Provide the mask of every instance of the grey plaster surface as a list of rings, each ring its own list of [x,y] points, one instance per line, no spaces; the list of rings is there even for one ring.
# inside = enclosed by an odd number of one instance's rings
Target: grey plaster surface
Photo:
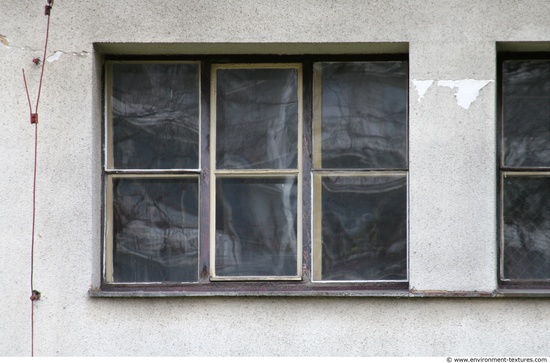
[[[204,355],[513,356],[548,356],[550,304],[548,298],[396,298],[244,297],[123,299],[91,298],[87,290],[99,287],[101,245],[101,143],[102,103],[101,54],[197,54],[218,53],[283,54],[408,52],[410,72],[409,121],[409,274],[411,291],[492,292],[497,288],[496,171],[496,55],[498,50],[550,50],[550,1],[480,0],[419,1],[305,0],[230,0],[72,1],[56,0],[52,13],[48,56],[61,52],[57,60],[47,63],[40,105],[35,263],[35,286],[43,295],[35,305],[35,352],[37,356],[132,355]],[[34,127],[30,125],[21,69],[25,68],[33,101],[40,71],[30,60],[42,54],[46,18],[40,1],[5,0],[0,7],[0,33],[8,44],[0,43],[0,196],[0,356],[30,355],[30,316],[29,285]],[[490,80],[467,110],[457,104],[456,90],[436,85],[439,80]],[[412,80],[434,80],[420,102]]]

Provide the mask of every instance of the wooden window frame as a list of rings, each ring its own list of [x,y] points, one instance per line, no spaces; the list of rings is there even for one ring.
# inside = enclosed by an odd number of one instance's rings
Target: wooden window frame
[[[512,291],[539,290],[544,291],[550,290],[550,279],[542,280],[510,279],[504,278],[504,206],[504,183],[505,177],[511,176],[524,177],[535,177],[539,176],[546,177],[550,177],[550,165],[541,167],[510,167],[504,165],[504,94],[503,90],[504,82],[504,62],[516,60],[546,60],[550,59],[550,52],[501,52],[497,54],[497,129],[497,156],[496,164],[497,186],[497,218],[498,252],[497,256],[498,260],[497,277],[500,291]]]
[[[313,64],[319,62],[408,61],[408,54],[393,54],[389,55],[313,55],[287,56],[265,55],[229,55],[157,56],[104,56],[105,98],[105,120],[103,124],[103,193],[104,197],[103,214],[103,232],[100,294],[107,295],[127,294],[131,296],[278,296],[360,296],[365,295],[402,296],[408,293],[408,254],[408,207],[407,215],[407,281],[314,281],[312,271],[313,225],[312,221],[313,183],[312,173],[313,121]],[[302,106],[299,128],[299,164],[296,172],[299,180],[298,215],[298,248],[301,265],[298,278],[241,279],[237,278],[224,279],[212,278],[212,272],[214,255],[210,249],[213,224],[208,222],[213,218],[215,199],[212,189],[217,175],[255,175],[254,172],[230,172],[214,170],[214,159],[209,146],[214,141],[212,133],[213,81],[212,73],[215,67],[225,67],[224,63],[231,67],[237,64],[254,65],[300,65],[302,74],[301,91]],[[108,72],[109,64],[116,61],[129,62],[200,62],[200,84],[199,169],[171,170],[155,170],[150,173],[139,170],[120,171],[110,167],[109,150],[112,141],[109,137],[110,118],[109,113],[109,94],[110,78]],[[109,266],[112,261],[112,239],[109,219],[113,211],[109,206],[109,183],[120,174],[130,177],[138,176],[155,177],[195,177],[199,179],[199,240],[198,281],[182,283],[167,282],[139,283],[112,282]],[[406,140],[408,160],[408,107],[407,103]],[[407,168],[396,172],[408,177],[408,161]],[[375,170],[379,173],[385,170]]]

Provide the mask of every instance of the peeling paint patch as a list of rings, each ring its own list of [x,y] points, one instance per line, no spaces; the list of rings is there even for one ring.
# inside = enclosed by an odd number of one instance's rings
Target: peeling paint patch
[[[434,81],[432,80],[419,80],[413,79],[412,81],[419,96],[418,100],[419,102],[423,99],[425,94],[429,88],[430,88]]]
[[[9,41],[6,36],[5,36],[1,34],[0,35],[0,43],[4,44],[5,46],[9,47]]]
[[[447,87],[451,89],[458,88],[457,94],[455,92],[455,97],[457,100],[457,104],[465,109],[468,109],[472,103],[476,100],[479,95],[480,90],[488,84],[494,80],[483,80],[465,79],[463,80],[441,80],[437,82],[437,85],[443,87]]]
[[[46,58],[46,61],[50,63],[59,60],[60,58],[60,57],[65,53],[60,51],[55,51],[54,54]]]
[[[72,55],[84,57],[88,55],[90,53],[86,51],[82,51],[80,52],[73,52]]]

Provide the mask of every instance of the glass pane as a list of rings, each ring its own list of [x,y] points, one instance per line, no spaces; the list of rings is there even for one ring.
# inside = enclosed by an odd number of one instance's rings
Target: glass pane
[[[504,166],[511,167],[533,167],[550,166],[550,60],[516,60],[503,62],[503,134]]]
[[[140,178],[136,179],[122,178],[113,178],[113,241],[113,268],[114,282],[191,282],[198,280],[198,178]]]
[[[525,176],[506,176],[504,180],[503,193],[504,201],[503,210],[504,246],[503,265],[504,279],[515,279],[531,280],[550,279],[550,176],[529,177]]]
[[[321,217],[316,212],[315,218],[317,223],[320,217],[322,233],[322,280],[407,280],[407,183],[406,176],[395,176],[341,177],[315,176],[322,179],[321,203],[322,207]]]
[[[216,275],[221,276],[297,276],[297,200],[297,177],[265,177],[263,178],[221,178],[217,180],[216,221]]]
[[[298,75],[296,69],[218,69],[217,74],[216,148],[217,168],[222,169],[284,169],[297,167],[298,123]]]
[[[113,157],[114,168],[143,169],[175,169],[198,168],[199,134],[199,64],[159,64],[113,63],[112,117]]]
[[[407,61],[394,62],[317,63],[314,71],[320,72],[321,82],[321,140],[322,168],[407,168],[407,108],[408,72]]]

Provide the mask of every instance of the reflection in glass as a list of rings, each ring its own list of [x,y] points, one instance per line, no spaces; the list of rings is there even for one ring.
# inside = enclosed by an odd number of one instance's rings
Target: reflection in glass
[[[550,166],[550,60],[510,60],[503,63],[503,136],[504,166],[511,167],[533,167]]]
[[[550,176],[538,176],[534,177],[522,176],[505,176],[503,185],[504,243],[503,270],[505,279],[516,279],[533,280],[550,279]]]
[[[112,100],[113,167],[123,169],[173,169],[198,168],[199,128],[199,64],[113,63]]]
[[[407,62],[403,61],[390,62],[315,63],[315,72],[320,73],[321,85],[321,103],[320,110],[322,138],[321,152],[322,156],[322,168],[405,168],[407,164],[407,103],[408,75]]]
[[[113,258],[114,282],[191,282],[198,280],[198,178],[140,178],[136,179],[124,178],[113,178],[113,242]]]
[[[369,176],[365,177],[353,176],[316,176],[322,180],[321,202],[322,208],[322,280],[407,280],[407,199],[406,176]],[[320,220],[317,214],[315,220]]]
[[[297,167],[298,101],[298,75],[296,69],[221,69],[217,70],[216,107],[216,159],[218,169],[284,169]]]
[[[215,264],[217,276],[297,276],[297,195],[297,177],[289,177],[237,178],[232,177],[217,179],[216,222],[216,237]]]

